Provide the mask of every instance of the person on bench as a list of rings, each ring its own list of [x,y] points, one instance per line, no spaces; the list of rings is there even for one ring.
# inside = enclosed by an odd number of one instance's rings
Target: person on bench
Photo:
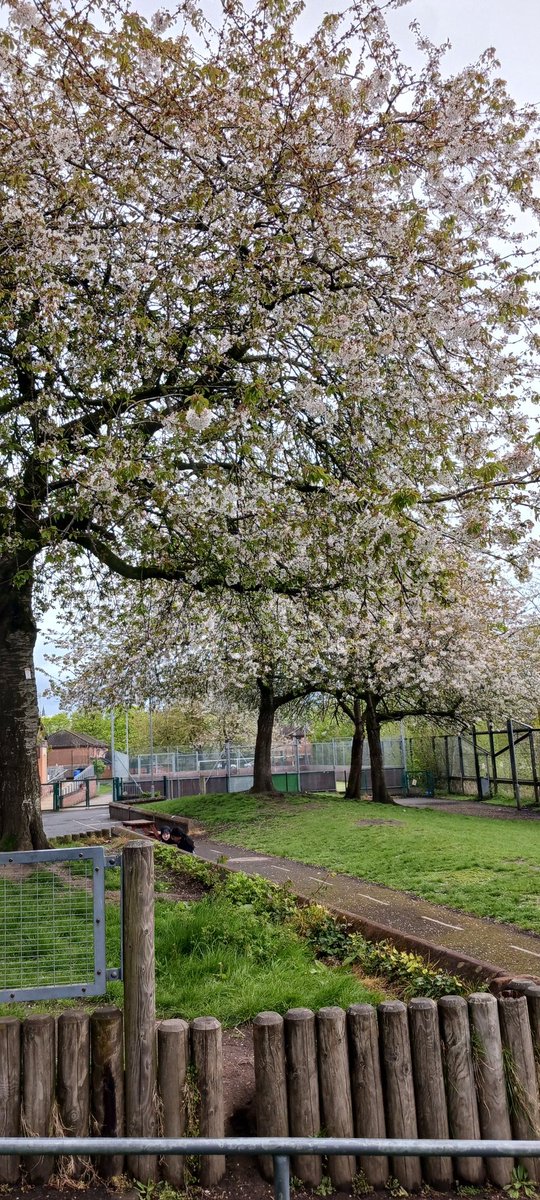
[[[175,827],[164,826],[160,831],[160,839],[164,844],[173,845],[189,853],[194,853],[194,841],[189,835],[180,829]]]

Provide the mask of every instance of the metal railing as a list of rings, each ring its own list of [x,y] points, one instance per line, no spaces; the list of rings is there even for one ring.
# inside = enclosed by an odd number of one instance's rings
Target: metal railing
[[[274,1200],[290,1200],[290,1159],[292,1155],[349,1156],[454,1157],[512,1158],[537,1157],[539,1153],[539,1142],[530,1140],[479,1140],[364,1138],[349,1139],[284,1137],[225,1138],[219,1139],[195,1138],[174,1139],[162,1138],[114,1138],[42,1137],[34,1138],[0,1137],[0,1155],[98,1155],[128,1154],[140,1156],[163,1155],[215,1155],[244,1156],[267,1155],[274,1159]]]

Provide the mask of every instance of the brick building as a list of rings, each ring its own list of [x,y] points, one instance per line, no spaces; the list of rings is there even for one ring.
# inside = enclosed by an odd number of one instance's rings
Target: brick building
[[[86,767],[92,763],[94,759],[103,759],[108,751],[108,744],[90,735],[76,733],[69,731],[60,731],[48,735],[47,739],[48,753],[48,766],[64,766],[71,772]]]

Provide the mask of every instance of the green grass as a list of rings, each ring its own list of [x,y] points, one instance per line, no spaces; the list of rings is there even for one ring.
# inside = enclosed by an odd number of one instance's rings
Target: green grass
[[[231,903],[227,898],[213,896],[186,906],[157,901],[156,906],[156,977],[158,1014],[162,1016],[182,1016],[186,1018],[212,1013],[227,1027],[245,1021],[263,1009],[284,1012],[290,1007],[305,1006],[316,1008],[330,1004],[347,1005],[361,1000],[377,1002],[382,994],[369,992],[349,969],[329,967],[317,960],[309,946],[292,931],[251,913],[248,908]]]
[[[263,914],[254,911],[253,906],[215,891],[212,895],[190,904],[161,900],[158,892],[155,908],[156,1002],[158,1017],[214,1015],[227,1027],[248,1020],[263,1009],[284,1012],[290,1007],[307,1006],[315,1008],[331,1004],[346,1006],[357,1001],[378,1002],[383,996],[383,989],[369,992],[351,968],[331,967],[319,961],[313,948],[293,930]],[[22,904],[18,906],[17,948],[22,942],[28,950],[24,960],[31,975],[24,979],[25,985],[52,984],[53,946],[66,946],[66,964],[79,928],[81,947],[90,958],[91,934],[87,925],[83,931],[82,918],[87,906],[88,892],[75,889],[67,905],[68,891],[61,879],[49,877],[42,886],[39,910],[34,901],[35,886],[30,879],[23,886]],[[120,959],[120,905],[109,902],[106,907],[106,965],[118,967]],[[82,1002],[61,1000],[2,1005],[2,1015],[27,1016],[30,1011],[58,1012]],[[122,984],[109,983],[105,997],[83,1004],[122,1003]],[[167,848],[156,847],[162,854],[163,864],[156,853],[157,883],[165,883],[161,873],[167,869]],[[54,887],[57,916],[53,925],[51,918]],[[203,865],[186,860],[197,875]],[[3,986],[15,986],[7,971]],[[172,851],[172,860],[179,866],[183,865],[176,852]],[[86,978],[92,978],[92,964],[88,961]],[[12,885],[14,899],[20,892]],[[77,863],[78,873],[85,864]]]
[[[254,850],[290,858],[406,891],[437,903],[480,916],[489,917],[540,933],[540,823],[469,816],[426,809],[382,806],[364,802],[350,802],[334,795],[290,796],[272,799],[243,794],[190,797],[155,804],[157,810],[182,814],[199,821],[212,837]],[[357,826],[358,820],[378,818],[400,821],[399,825]]]

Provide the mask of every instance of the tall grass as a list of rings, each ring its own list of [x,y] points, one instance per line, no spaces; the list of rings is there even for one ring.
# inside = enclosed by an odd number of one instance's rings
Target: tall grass
[[[188,906],[157,901],[156,907],[156,974],[158,1011],[161,1016],[182,1016],[187,1018],[212,1013],[227,1027],[247,1020],[263,1009],[284,1012],[290,1007],[305,1006],[315,1008],[331,1004],[346,1005],[360,1001],[378,1002],[382,994],[369,992],[351,972],[344,968],[330,968],[317,960],[307,944],[292,931],[274,924],[223,897],[215,895]]]

